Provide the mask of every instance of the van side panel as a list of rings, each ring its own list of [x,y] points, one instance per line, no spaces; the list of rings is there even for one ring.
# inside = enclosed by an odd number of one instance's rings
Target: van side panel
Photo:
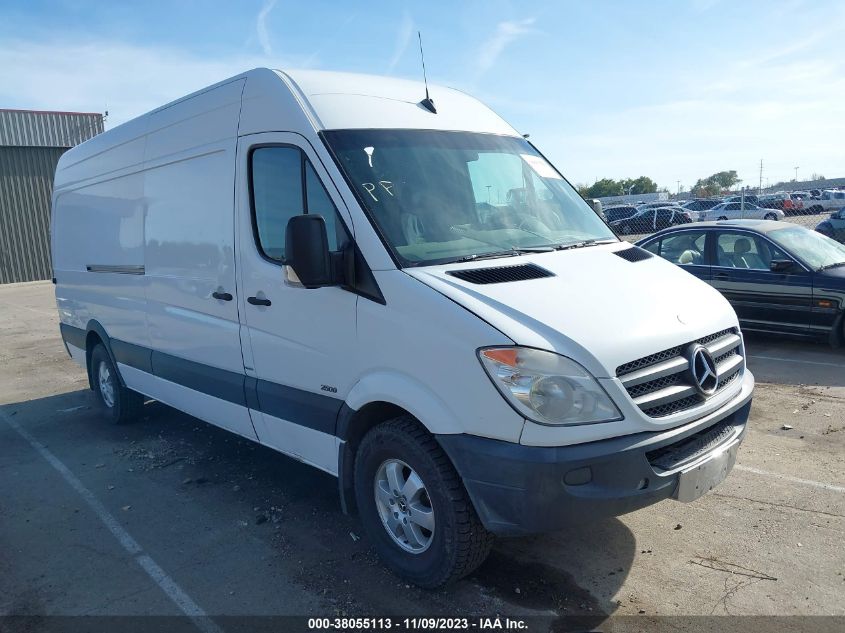
[[[57,300],[61,321],[77,328],[85,329],[92,318],[100,322],[112,336],[140,345],[147,345],[145,318],[144,224],[143,176],[139,173],[130,173],[83,185],[77,188],[57,191],[54,197],[53,218],[53,261]]]
[[[241,350],[234,254],[234,171],[240,99],[244,79],[219,86],[151,114],[146,150],[144,188],[146,202],[145,247],[147,290],[147,315],[153,372],[160,378],[182,384],[201,384],[207,372],[210,379],[221,374],[214,370],[223,370],[224,381],[235,383],[245,375]],[[255,435],[244,399],[226,427],[254,439]],[[190,390],[173,390],[169,396],[172,405],[198,415]],[[214,298],[215,293],[231,295],[228,300]]]

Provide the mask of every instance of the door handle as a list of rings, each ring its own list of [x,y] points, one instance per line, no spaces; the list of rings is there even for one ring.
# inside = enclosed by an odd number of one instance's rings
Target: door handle
[[[212,293],[212,297],[219,300],[226,301],[231,301],[233,298],[232,294],[226,292],[220,291],[216,291]]]
[[[271,302],[269,299],[252,296],[247,298],[247,302],[252,305],[261,306],[270,306]]]
[[[730,277],[728,273],[715,273],[714,275],[714,279],[718,281],[727,281],[731,278]]]

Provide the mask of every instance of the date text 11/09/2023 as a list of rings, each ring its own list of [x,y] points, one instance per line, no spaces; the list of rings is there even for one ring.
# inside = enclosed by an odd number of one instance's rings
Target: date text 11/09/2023
[[[376,630],[411,631],[421,630],[430,631],[457,630],[499,630],[524,631],[528,629],[527,621],[517,618],[512,618],[495,616],[470,618],[462,617],[451,618],[445,617],[423,617],[401,618],[381,617],[317,618],[308,618],[308,629],[315,631],[372,631]]]

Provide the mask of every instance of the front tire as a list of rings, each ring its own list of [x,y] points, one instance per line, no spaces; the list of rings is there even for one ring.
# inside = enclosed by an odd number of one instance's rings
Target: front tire
[[[484,562],[492,546],[494,538],[481,523],[458,474],[434,438],[412,416],[404,415],[375,427],[365,436],[357,450],[354,473],[355,494],[364,530],[386,566],[400,576],[424,588],[436,588],[453,582],[469,574]]]
[[[143,406],[143,397],[123,385],[116,368],[103,344],[97,344],[91,353],[90,367],[92,382],[96,398],[104,415],[112,422],[118,424],[127,423],[137,418]]]

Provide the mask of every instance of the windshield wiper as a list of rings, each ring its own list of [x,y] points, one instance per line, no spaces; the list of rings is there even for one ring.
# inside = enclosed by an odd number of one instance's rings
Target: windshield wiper
[[[591,246],[600,244],[611,243],[615,242],[617,240],[608,240],[589,239],[569,244],[563,244],[555,246],[556,250],[566,250]]]
[[[532,247],[522,247],[518,248],[514,247],[508,250],[498,251],[488,253],[474,254],[464,256],[453,260],[457,263],[514,256],[524,254],[544,252],[551,252],[556,249],[551,246],[534,246]]]
[[[845,266],[845,261],[841,261],[843,262],[836,262],[831,264],[825,265],[819,268],[818,271],[822,271],[842,266]]]

